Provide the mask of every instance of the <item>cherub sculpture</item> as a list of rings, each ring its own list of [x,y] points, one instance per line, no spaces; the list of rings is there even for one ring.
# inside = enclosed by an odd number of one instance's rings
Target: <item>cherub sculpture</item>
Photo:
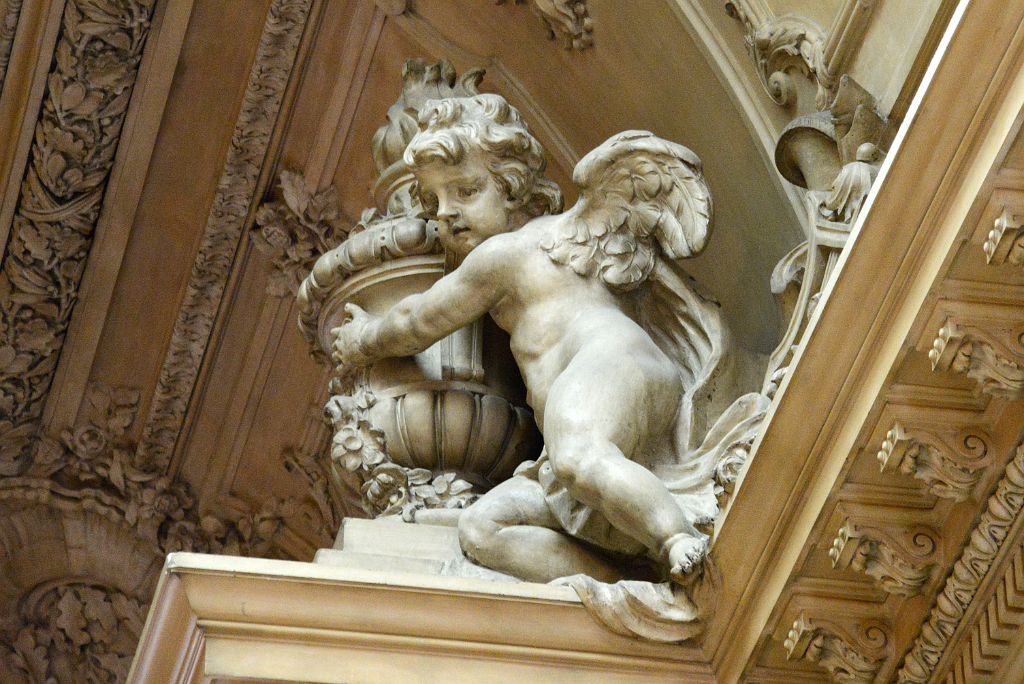
[[[697,156],[687,148],[638,130],[617,134],[580,160],[572,176],[581,198],[570,210],[556,215],[562,200],[556,185],[543,177],[544,153],[516,110],[500,96],[489,94],[430,102],[421,115],[421,130],[406,149],[405,160],[417,177],[419,197],[436,216],[443,245],[463,261],[424,293],[407,297],[377,318],[350,304],[350,321],[335,330],[334,358],[344,366],[363,366],[381,358],[414,354],[487,313],[507,332],[546,446],[543,454],[464,511],[458,526],[464,552],[478,563],[526,580],[545,582],[581,573],[606,583],[624,579],[624,558],[647,558],[645,576],[683,583],[707,552],[708,537],[697,528],[716,516],[715,467],[762,404],[733,406],[727,419],[706,430],[729,343],[717,304],[700,293],[675,262],[703,250],[711,229],[712,201]]]

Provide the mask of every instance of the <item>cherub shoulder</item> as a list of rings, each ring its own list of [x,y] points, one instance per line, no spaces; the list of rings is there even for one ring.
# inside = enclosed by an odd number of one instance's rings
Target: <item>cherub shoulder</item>
[[[492,278],[509,273],[514,273],[519,265],[528,257],[529,245],[521,230],[492,236],[482,242],[465,257],[460,267],[469,276],[484,278]]]

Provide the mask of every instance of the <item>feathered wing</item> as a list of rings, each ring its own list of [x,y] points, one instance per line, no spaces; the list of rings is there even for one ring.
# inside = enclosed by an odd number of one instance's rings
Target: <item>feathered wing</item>
[[[612,137],[577,163],[573,176],[581,197],[563,220],[560,234],[542,246],[554,262],[568,266],[580,275],[599,277],[612,291],[626,292],[648,283],[640,294],[637,321],[678,368],[685,386],[671,452],[650,465],[672,490],[680,505],[698,522],[709,522],[718,510],[714,489],[716,468],[732,450],[750,445],[768,405],[761,395],[747,395],[727,405],[731,383],[728,333],[718,303],[701,292],[696,283],[677,266],[676,261],[702,252],[712,227],[712,199],[697,156],[689,149],[644,131],[625,131]]]
[[[626,131],[613,136],[585,156],[576,166],[572,177],[580,192],[579,200],[560,222],[560,232],[542,246],[554,262],[570,267],[580,275],[599,278],[614,292],[632,291],[650,280],[650,285],[642,290],[636,319],[678,367],[687,390],[680,418],[683,448],[687,450],[703,435],[708,391],[726,360],[727,334],[717,302],[701,293],[694,282],[675,265],[677,260],[697,255],[707,243],[712,225],[712,199],[697,156],[686,147],[662,139],[647,131]]]
[[[574,169],[573,178],[581,197],[567,214],[560,235],[543,246],[553,261],[568,266],[581,275],[600,277],[612,290],[625,291],[634,289],[644,282],[654,269],[660,251],[672,260],[695,256],[705,247],[711,229],[712,211],[711,195],[703,176],[699,158],[686,147],[662,139],[646,131],[626,131],[611,137],[584,157]]]

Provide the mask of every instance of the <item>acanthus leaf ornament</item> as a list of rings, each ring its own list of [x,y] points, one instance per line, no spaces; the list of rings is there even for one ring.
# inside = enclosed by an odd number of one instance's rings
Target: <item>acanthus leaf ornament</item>
[[[865,573],[875,579],[878,586],[889,593],[905,596],[913,596],[921,592],[922,588],[931,577],[934,568],[937,534],[932,530],[921,528],[899,529],[887,526],[857,523],[847,517],[840,529],[829,552],[833,567],[840,569],[850,568]]]
[[[774,103],[783,106],[794,104],[798,95],[791,71],[795,71],[814,80],[817,86],[816,103],[818,109],[824,109],[831,99],[834,78],[829,75],[824,56],[825,35],[823,30],[807,18],[790,14],[766,17],[760,21],[747,11],[742,3],[732,2],[726,4],[727,11],[744,24],[747,34],[745,38],[746,48],[754,62],[759,79]]]
[[[964,374],[977,382],[981,391],[991,396],[1013,400],[1024,397],[1024,327],[1019,322],[981,319],[969,321],[959,321],[953,318],[947,318],[936,334],[927,355],[935,372],[950,371]]]
[[[988,437],[979,431],[966,431],[954,430],[952,434],[931,428],[915,426],[910,431],[898,420],[887,433],[877,453],[877,459],[883,472],[896,471],[922,481],[934,495],[959,501],[968,499],[987,465]]]
[[[70,581],[56,584],[44,583],[21,602],[18,616],[21,627],[6,636],[0,650],[9,668],[34,682],[63,682],[86,681],[97,684],[116,684],[126,681],[129,667],[145,620],[146,604],[114,588],[91,584],[84,581]]]
[[[809,661],[828,671],[834,681],[862,684],[873,682],[884,661],[889,638],[885,630],[880,626],[871,623],[859,624],[854,632],[824,616],[812,615],[802,610],[795,619],[784,640],[783,645],[788,659]]]

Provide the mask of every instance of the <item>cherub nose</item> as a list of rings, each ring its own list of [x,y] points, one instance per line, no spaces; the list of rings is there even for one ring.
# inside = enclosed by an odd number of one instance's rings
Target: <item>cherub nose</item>
[[[453,207],[446,204],[443,204],[438,207],[437,217],[439,221],[451,223],[459,218],[459,211]]]

